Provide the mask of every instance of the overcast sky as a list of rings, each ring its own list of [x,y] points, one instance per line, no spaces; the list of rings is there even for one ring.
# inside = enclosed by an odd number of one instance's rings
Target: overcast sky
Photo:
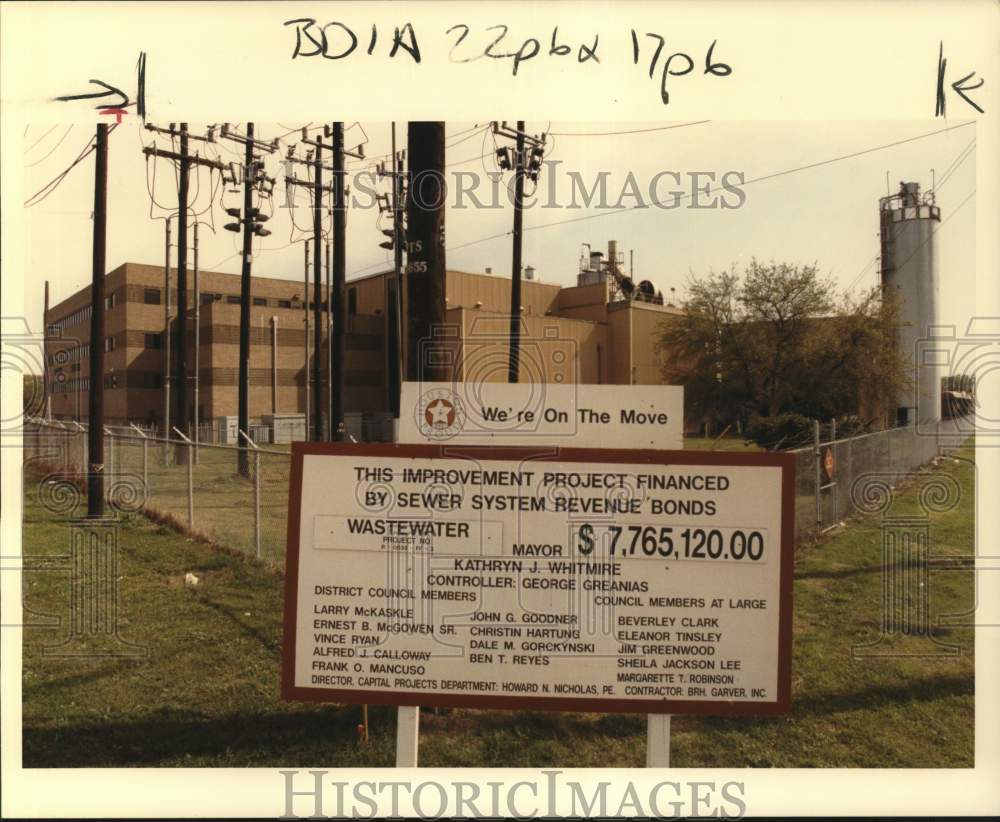
[[[611,238],[622,252],[634,251],[637,279],[649,279],[667,295],[673,286],[681,299],[688,276],[758,259],[817,264],[842,287],[865,288],[876,284],[878,243],[877,201],[886,193],[886,171],[894,192],[902,179],[930,188],[933,169],[939,180],[975,139],[975,126],[963,127],[881,150],[760,181],[754,179],[908,139],[957,124],[938,121],[871,122],[709,122],[666,129],[666,123],[526,123],[529,133],[550,132],[545,159],[561,163],[544,169],[537,193],[544,202],[554,184],[556,208],[532,208],[525,211],[524,264],[535,266],[540,280],[567,285],[574,283],[584,242],[604,251]],[[144,159],[143,144],[170,149],[170,139],[125,122],[110,137],[107,259],[108,271],[127,261],[163,265],[165,209],[177,208],[176,178],[170,161]],[[40,327],[44,280],[50,280],[53,305],[89,282],[91,273],[93,154],[77,165],[48,197],[26,210],[28,284],[24,295],[31,327]],[[963,325],[975,306],[975,147],[937,189],[943,222],[938,235],[943,290],[941,322]],[[511,237],[475,242],[511,230],[513,212],[502,192],[500,208],[457,207],[453,190],[446,219],[449,268],[510,275]],[[278,177],[269,237],[257,242],[253,263],[255,276],[302,278],[302,244],[312,220],[304,190],[293,213],[285,205],[283,150],[267,160],[269,173]],[[658,197],[668,203],[676,192],[712,183],[701,172],[715,175],[716,186],[727,171],[743,175],[745,201],[740,208],[690,208],[690,195],[673,209],[639,208],[633,189],[620,199],[624,209],[571,208],[574,184],[570,172],[576,172],[589,188],[603,171],[611,205],[634,180],[645,205],[650,205],[649,183],[661,171],[678,173],[659,177]],[[239,273],[238,236],[221,228],[228,219],[221,207],[241,205],[240,193],[219,190],[211,208],[209,173],[204,170],[191,181],[193,210],[217,229],[201,228],[201,269]],[[93,137],[85,126],[31,127],[25,137],[25,191],[33,194],[65,169]],[[447,124],[449,184],[472,185],[472,172],[483,179],[475,193],[487,205],[493,196],[486,173],[496,171],[493,137],[484,124],[459,122]],[[388,267],[392,253],[380,249],[378,211],[358,206],[348,213],[347,279]],[[363,141],[369,159],[389,152],[389,123],[353,124],[346,133],[349,148]],[[242,159],[241,146],[219,139],[214,146],[192,141],[191,148],[226,161]],[[255,133],[267,140],[284,134],[283,147],[296,141],[300,124],[258,124]],[[699,201],[739,202],[736,195],[722,191]],[[372,159],[347,163],[351,173],[372,166]],[[405,123],[397,127],[399,147],[405,147]],[[355,184],[355,193],[365,206],[370,198]]]

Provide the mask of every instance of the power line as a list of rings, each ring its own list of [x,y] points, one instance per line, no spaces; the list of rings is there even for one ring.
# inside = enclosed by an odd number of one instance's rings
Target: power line
[[[477,131],[473,131],[473,132],[454,140],[454,142],[448,143],[444,146],[447,149],[451,148],[479,135]],[[484,129],[489,127],[483,127]]]
[[[32,144],[32,145],[26,148],[24,153],[26,154],[29,152],[57,128],[59,124],[55,124],[44,133],[36,140]]]
[[[876,254],[861,270],[852,280],[845,290],[850,292],[854,287],[868,271],[879,259],[880,254]]]
[[[908,261],[929,242],[932,237],[960,211],[976,194],[976,189],[974,188],[951,213],[948,217],[941,221],[934,230],[930,232],[926,239],[915,248],[908,257],[896,266],[897,269],[905,266]]]
[[[604,132],[546,132],[552,136],[565,136],[569,137],[580,136],[594,137],[607,136],[613,136],[646,133],[663,131],[703,124],[711,122],[711,120],[702,120],[683,123],[660,127]]]
[[[835,163],[927,138],[956,129],[974,125],[974,120],[907,138],[820,161],[776,172],[742,182],[744,186]],[[648,207],[636,204],[626,208],[600,212],[526,227],[524,231],[532,231],[605,217],[611,215],[633,212]],[[468,242],[446,250],[454,250],[508,236],[511,232],[504,232]],[[698,193],[708,195],[724,190],[722,185]],[[691,195],[678,195],[678,200],[685,199]]]
[[[37,204],[45,200],[52,192],[56,190],[69,173],[92,152],[94,151],[96,146],[94,138],[89,138],[87,144],[77,157],[67,168],[25,201],[23,206],[26,208]]]
[[[286,137],[294,133],[300,133],[304,128],[308,128],[314,124],[310,122],[300,127],[294,128],[289,128],[287,125],[279,123],[276,124],[281,128],[288,129],[284,134],[278,136],[277,140],[282,140]]]
[[[807,164],[745,180],[741,185],[745,186],[832,164],[923,139],[956,129],[974,125],[974,120],[964,123],[947,127],[908,138]],[[608,211],[531,226],[527,230],[536,230],[554,226],[584,221],[623,212],[616,210]],[[724,187],[720,185],[700,193],[708,195],[722,191]],[[636,204],[622,210],[626,212],[649,207]],[[677,200],[686,199],[692,195],[678,195]],[[660,201],[654,201],[649,205],[659,205]]]
[[[962,160],[967,152],[976,142],[976,137],[974,136],[973,138],[951,162],[942,173],[942,178],[946,178]]]
[[[49,158],[61,145],[73,128],[72,124],[67,127],[66,130],[53,148],[48,151],[43,157],[36,161],[25,166],[27,168],[32,168],[40,164]]]
[[[973,154],[975,150],[976,140],[974,139],[963,151],[960,156],[956,159],[942,177],[940,181],[935,183],[934,192],[936,194],[954,174],[967,158]]]

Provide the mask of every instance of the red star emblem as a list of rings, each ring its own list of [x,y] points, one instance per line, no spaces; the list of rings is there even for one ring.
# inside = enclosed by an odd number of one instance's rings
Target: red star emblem
[[[454,423],[455,417],[455,412],[454,407],[451,402],[440,398],[429,403],[425,410],[424,414],[427,424],[435,428],[448,428]]]

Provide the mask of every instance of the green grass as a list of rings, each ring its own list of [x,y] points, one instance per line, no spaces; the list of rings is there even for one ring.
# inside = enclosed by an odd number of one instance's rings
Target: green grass
[[[371,742],[358,742],[359,706],[288,704],[279,698],[282,580],[270,566],[183,536],[138,517],[130,517],[120,533],[120,633],[125,640],[149,647],[147,659],[45,658],[39,646],[59,641],[65,628],[26,628],[23,680],[23,742],[26,767],[361,765],[393,765],[394,709],[370,709]],[[852,658],[850,646],[877,638],[880,612],[880,520],[870,517],[823,542],[801,550],[796,563],[792,712],[777,718],[674,717],[672,765],[679,767],[972,767],[974,746],[974,667],[972,628],[936,628],[935,638],[959,645],[960,656]],[[457,710],[425,712],[420,725],[422,766],[636,767],[644,765],[645,716]],[[932,516],[933,556],[972,556],[974,473],[971,447],[939,467],[959,480],[963,493],[957,510]],[[69,550],[66,520],[43,510],[30,490],[25,511],[25,552],[29,555],[61,555]],[[934,570],[931,574],[931,616],[968,611],[973,605],[973,572]],[[62,573],[35,571],[25,573],[25,605],[35,614],[66,614],[68,577]],[[890,514],[918,513],[915,485],[901,494]],[[927,640],[886,644],[887,650],[924,652],[938,648]],[[201,577],[197,588],[184,587],[183,576],[190,571]]]
[[[200,448],[197,463],[193,466],[192,481],[194,492],[194,522],[192,530],[207,539],[237,551],[252,555],[256,553],[254,514],[254,485],[252,474],[256,464],[253,453],[249,457],[251,478],[241,476],[237,469],[236,450],[204,446]],[[274,567],[283,568],[286,535],[288,478],[290,470],[290,455],[288,447],[278,445],[259,455],[261,486],[260,490],[261,558]],[[162,444],[148,446],[147,459],[148,497],[146,504],[152,513],[168,516],[184,527],[188,528],[188,474],[186,465],[173,464],[172,450],[169,464],[164,468]],[[114,471],[142,477],[142,443],[135,440],[117,440]],[[285,453],[267,453],[277,450]]]

